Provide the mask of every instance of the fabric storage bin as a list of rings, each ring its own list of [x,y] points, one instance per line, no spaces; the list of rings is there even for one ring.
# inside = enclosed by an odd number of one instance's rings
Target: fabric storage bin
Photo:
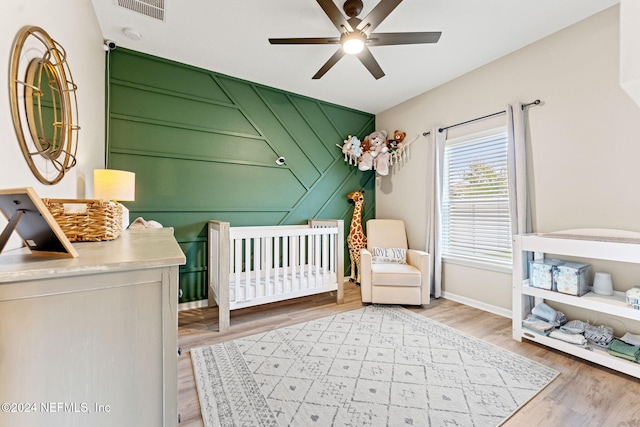
[[[591,265],[582,263],[572,262],[565,262],[561,265],[557,266],[554,275],[555,286],[557,291],[562,293],[579,296],[583,295],[589,291],[591,280]]]
[[[542,260],[537,260],[529,261],[529,270],[530,286],[550,290],[555,290],[554,283],[554,271],[559,265],[563,264],[563,261],[556,259],[544,259]]]
[[[634,287],[626,291],[625,295],[627,304],[631,306],[636,310],[640,309],[640,287]]]

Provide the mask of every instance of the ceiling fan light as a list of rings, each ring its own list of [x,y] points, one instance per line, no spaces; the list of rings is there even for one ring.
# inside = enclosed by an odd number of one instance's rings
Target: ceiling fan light
[[[355,54],[359,53],[363,50],[365,43],[362,37],[356,36],[351,36],[346,38],[342,45],[344,51],[348,54]]]

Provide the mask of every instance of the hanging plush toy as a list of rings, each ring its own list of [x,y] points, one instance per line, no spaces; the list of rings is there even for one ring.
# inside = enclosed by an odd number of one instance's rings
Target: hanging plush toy
[[[388,163],[388,149],[386,145],[387,132],[383,130],[374,132],[365,138],[365,141],[368,141],[369,147],[368,151],[364,152],[357,167],[362,171],[376,169],[377,158],[381,155]]]
[[[397,163],[403,159],[403,154],[407,145],[404,141],[407,133],[396,129],[394,133],[393,139],[388,140],[387,145],[389,146],[389,150],[391,154],[390,159],[390,164],[392,165],[395,163]]]
[[[336,145],[341,148],[342,152],[344,155],[344,161],[350,163],[348,164],[356,165],[360,156],[362,155],[361,142],[357,137],[349,135],[347,139],[343,141],[343,145],[341,146],[337,144]]]
[[[343,145],[341,146],[337,144],[335,145],[342,148],[341,149],[341,150],[344,155],[344,162],[349,161],[349,155],[351,151],[352,142],[351,141],[351,134],[347,139],[343,141]]]
[[[403,142],[406,136],[406,132],[401,131],[396,129],[394,132],[393,138],[387,141],[387,145],[390,153],[393,153],[401,150],[404,145]]]
[[[361,142],[357,137],[353,136],[351,138],[350,136],[352,146],[351,147],[351,152],[352,156],[356,159],[362,156],[362,151]]]

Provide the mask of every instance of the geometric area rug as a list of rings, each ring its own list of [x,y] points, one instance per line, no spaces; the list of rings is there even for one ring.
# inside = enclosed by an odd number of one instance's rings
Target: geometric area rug
[[[559,374],[555,370],[397,306],[371,306],[214,345],[192,349],[191,354],[203,420],[206,427],[221,426],[495,426],[502,423],[553,380]]]

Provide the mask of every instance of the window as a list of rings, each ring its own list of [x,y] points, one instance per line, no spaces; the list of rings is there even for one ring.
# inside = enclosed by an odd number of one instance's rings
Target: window
[[[442,250],[443,258],[448,261],[456,261],[467,264],[511,269],[512,257],[512,240],[510,218],[507,164],[507,131],[503,128],[446,141],[444,154],[442,232]]]

